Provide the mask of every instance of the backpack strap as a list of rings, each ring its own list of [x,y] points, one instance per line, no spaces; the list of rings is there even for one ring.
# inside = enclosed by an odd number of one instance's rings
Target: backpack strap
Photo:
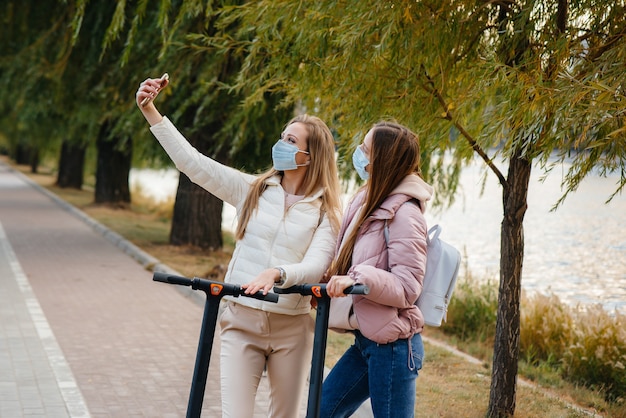
[[[385,219],[384,226],[384,230],[383,230],[386,246],[388,249],[389,235],[389,230],[388,223],[389,219]],[[410,199],[401,204],[403,205],[406,204],[410,202],[414,202],[417,206],[421,208],[421,206],[418,200],[414,199]],[[427,240],[428,242],[428,238],[427,236]]]
[[[386,246],[388,249],[389,236],[388,219],[385,219],[384,226],[384,230],[383,230]]]
[[[387,257],[389,257],[389,251],[388,253],[389,245],[389,227],[388,225],[389,219],[385,219],[384,224],[383,232],[385,241],[385,245],[387,250]],[[403,205],[413,201],[420,207],[419,201],[418,201],[414,199],[410,199],[401,204]],[[385,270],[390,271],[390,269],[389,264],[388,264],[387,269]],[[389,259],[387,259],[387,263],[390,263],[389,262]],[[428,235],[427,237],[427,243],[428,241]]]

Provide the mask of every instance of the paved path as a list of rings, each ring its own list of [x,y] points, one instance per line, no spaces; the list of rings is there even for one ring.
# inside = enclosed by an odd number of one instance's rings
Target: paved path
[[[57,418],[72,417],[185,417],[203,310],[204,295],[193,291],[152,281],[152,269],[178,274],[48,192],[0,161],[0,418],[35,417]],[[215,338],[202,416],[217,417],[221,416],[218,380],[219,370],[219,338]],[[256,417],[267,417],[267,382],[263,381],[257,397]]]

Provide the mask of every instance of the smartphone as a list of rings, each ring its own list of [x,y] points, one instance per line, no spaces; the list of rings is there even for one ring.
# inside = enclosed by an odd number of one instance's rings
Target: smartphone
[[[160,79],[160,86],[158,90],[160,90],[160,88],[162,88],[166,81],[169,80],[169,76],[168,73],[164,73]],[[140,106],[144,106],[148,104],[152,98],[151,97],[147,97],[145,98],[144,98],[140,104],[142,105]]]

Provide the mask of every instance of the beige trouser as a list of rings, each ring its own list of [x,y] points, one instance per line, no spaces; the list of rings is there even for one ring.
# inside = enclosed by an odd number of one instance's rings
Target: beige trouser
[[[235,302],[229,302],[220,318],[221,336],[221,379],[222,413],[223,418],[248,418],[253,416],[256,393],[262,373],[266,367],[270,386],[269,417],[284,418],[294,418],[300,416],[299,411],[307,379],[310,372],[314,326],[314,319],[310,314],[287,315],[265,312],[257,309],[249,308]]]

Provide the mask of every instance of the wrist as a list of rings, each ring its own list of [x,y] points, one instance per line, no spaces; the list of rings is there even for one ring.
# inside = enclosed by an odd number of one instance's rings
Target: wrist
[[[284,283],[286,280],[286,274],[285,270],[281,267],[274,267],[274,269],[278,271],[279,275],[277,280],[275,280],[275,284],[280,285],[284,284]]]

